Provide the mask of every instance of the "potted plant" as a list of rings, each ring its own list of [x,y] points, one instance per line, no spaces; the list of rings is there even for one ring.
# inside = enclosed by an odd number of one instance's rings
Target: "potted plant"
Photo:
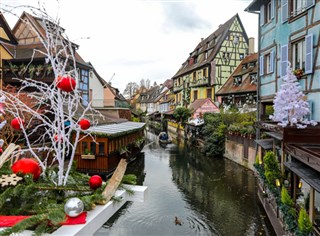
[[[24,74],[25,74],[25,73],[27,70],[27,68],[25,64],[21,64],[19,68],[19,72],[18,73],[20,76]]]
[[[43,69],[43,65],[39,64],[38,66],[37,64],[36,71],[36,75],[39,76]]]
[[[85,149],[84,154],[81,155],[81,158],[84,159],[91,159],[91,160],[95,159],[95,155],[92,153],[87,149]]]
[[[35,70],[35,66],[32,64],[30,64],[28,68],[28,72],[31,79],[32,78],[34,74]]]
[[[302,69],[297,69],[293,71],[293,73],[296,77],[297,79],[301,79],[304,74],[304,70]]]
[[[47,75],[50,75],[52,73],[53,69],[52,65],[48,65],[47,68],[47,72],[46,70]]]

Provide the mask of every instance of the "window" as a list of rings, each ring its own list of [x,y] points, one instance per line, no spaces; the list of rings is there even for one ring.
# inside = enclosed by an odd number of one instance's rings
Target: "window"
[[[198,61],[198,56],[195,56],[194,59],[194,60],[195,65]]]
[[[212,89],[207,89],[207,98],[212,98]]]
[[[297,41],[292,44],[292,70],[301,69],[307,74],[312,73],[313,67],[313,36],[314,35],[310,34],[301,40]]]
[[[80,77],[79,88],[82,99],[82,104],[85,106],[87,106],[89,102],[89,71],[84,69],[81,69],[80,72]]]
[[[239,53],[239,57],[241,61],[242,59],[243,61],[244,55],[243,53]]]
[[[265,60],[266,64],[265,66],[266,70],[265,73],[268,74],[273,72],[273,52],[271,52],[265,55]]]
[[[309,8],[313,6],[315,3],[315,1],[313,0],[291,0],[293,1],[289,1],[290,5],[291,12],[291,16],[295,16],[305,11]]]
[[[208,52],[206,51],[204,55],[204,56],[205,61],[208,57]]]
[[[196,81],[196,72],[193,72],[193,81]]]
[[[96,154],[96,143],[95,142],[91,142],[90,145],[90,153],[94,155]]]
[[[198,91],[196,91],[198,90],[194,91],[194,100],[193,98],[194,102],[197,98],[198,100]]]
[[[304,39],[297,42],[292,45],[292,68],[293,70],[300,69],[305,69],[305,41]]]
[[[207,77],[207,71],[205,67],[203,70],[203,77]]]
[[[269,22],[274,18],[275,0],[270,0],[270,1],[263,5],[261,5],[260,10],[260,26],[261,26]]]
[[[236,76],[238,77],[234,77],[234,84],[235,86],[239,86],[242,82],[242,77],[240,76]]]
[[[265,74],[268,74],[273,73],[274,69],[274,52],[272,51],[268,51],[270,52],[266,52],[265,54],[260,56],[259,65],[259,75],[261,76]]]

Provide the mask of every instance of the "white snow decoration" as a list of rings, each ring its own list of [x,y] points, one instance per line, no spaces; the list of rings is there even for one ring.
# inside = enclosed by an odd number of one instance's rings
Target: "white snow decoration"
[[[0,103],[6,99],[5,111],[28,122],[21,128],[21,133],[24,137],[27,149],[22,149],[15,152],[16,156],[27,151],[38,161],[44,176],[46,169],[53,163],[48,163],[49,155],[50,151],[58,165],[58,174],[49,176],[56,185],[66,185],[68,178],[71,169],[77,146],[80,140],[80,132],[90,134],[80,129],[78,122],[89,115],[92,115],[90,120],[92,125],[96,125],[97,123],[92,114],[100,114],[92,108],[90,103],[85,107],[81,106],[82,98],[78,90],[79,82],[79,76],[77,68],[73,45],[63,33],[59,24],[59,19],[53,19],[48,16],[43,7],[38,9],[32,8],[32,14],[41,19],[46,32],[46,38],[42,38],[29,22],[24,22],[29,25],[38,36],[44,46],[45,51],[34,49],[33,55],[40,53],[46,57],[45,61],[51,65],[54,73],[54,81],[50,84],[28,78],[16,79],[21,82],[21,87],[16,95],[0,90]],[[76,88],[72,93],[63,92],[56,87],[56,81],[59,75],[64,75],[67,74],[71,76],[76,80]],[[23,94],[26,88],[30,91],[35,91],[37,92],[28,92],[29,99],[36,102],[32,108],[24,103],[19,98],[19,94]],[[40,150],[48,150],[47,157],[43,160],[39,154]],[[63,140],[58,142],[54,138],[57,133]],[[25,114],[31,115],[31,119],[27,120]],[[25,129],[32,124],[32,130]],[[36,140],[32,140],[31,137],[36,135]],[[37,135],[37,132],[42,132],[44,135]],[[69,64],[71,64],[71,69],[67,69]],[[29,64],[33,62],[33,57]]]
[[[302,91],[299,83],[296,77],[292,72],[292,69],[289,62],[286,75],[283,79],[283,83],[280,89],[276,94],[274,101],[274,114],[270,116],[270,119],[280,122],[277,124],[284,127],[289,126],[287,125],[294,126],[294,125],[298,128],[305,128],[309,124],[313,125],[313,126],[317,124],[317,122],[312,120],[310,121],[304,118],[306,115],[310,114],[310,110],[309,105],[305,98],[305,96]]]

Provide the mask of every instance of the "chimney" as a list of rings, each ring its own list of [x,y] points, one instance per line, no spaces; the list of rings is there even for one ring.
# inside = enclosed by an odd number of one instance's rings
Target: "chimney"
[[[205,40],[203,39],[205,38],[201,38],[201,41]]]
[[[252,37],[249,38],[248,53],[249,55],[254,53],[255,52],[254,45],[255,41],[254,43],[254,38]]]

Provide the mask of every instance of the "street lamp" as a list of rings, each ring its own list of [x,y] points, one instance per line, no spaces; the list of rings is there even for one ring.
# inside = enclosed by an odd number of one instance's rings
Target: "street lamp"
[[[276,186],[278,191],[279,197],[280,195],[280,188],[281,184],[279,179],[276,179]],[[276,210],[277,218],[279,218],[279,207],[277,203],[276,206],[277,204]]]

